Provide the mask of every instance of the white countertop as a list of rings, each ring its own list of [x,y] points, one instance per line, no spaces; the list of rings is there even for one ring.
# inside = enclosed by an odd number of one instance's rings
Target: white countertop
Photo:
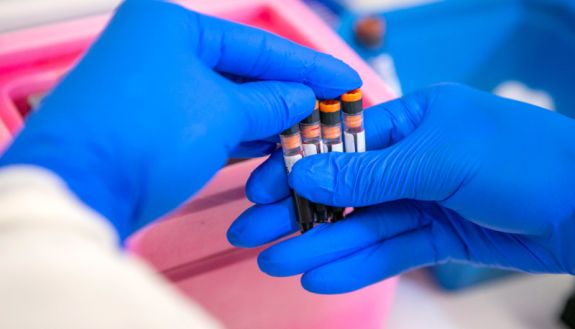
[[[565,327],[560,324],[558,318],[568,297],[575,286],[575,277],[564,275],[516,275],[455,292],[447,292],[440,289],[432,280],[429,274],[420,270],[404,276],[400,279],[391,315],[388,322],[388,329],[419,328],[460,329],[560,329]]]
[[[53,22],[85,16],[110,12],[122,1],[120,0],[0,0],[0,33]]]

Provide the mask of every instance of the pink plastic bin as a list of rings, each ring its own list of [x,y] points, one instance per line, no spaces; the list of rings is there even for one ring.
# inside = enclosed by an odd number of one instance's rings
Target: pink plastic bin
[[[234,218],[251,205],[244,195],[244,184],[249,174],[262,160],[251,160],[226,167],[190,202],[169,217],[139,232],[128,243],[128,247],[146,260],[187,295],[195,299],[229,328],[383,328],[392,301],[395,278],[353,293],[333,296],[322,296],[308,293],[299,286],[299,278],[272,278],[261,273],[257,267],[256,256],[261,249],[235,249],[225,240],[225,232]],[[69,68],[104,26],[109,17],[94,17],[0,35],[0,150],[8,139],[22,127],[26,109],[19,105],[26,96],[34,93],[48,91]],[[199,1],[180,1],[183,5],[199,11],[266,29],[305,45],[334,55],[344,60],[359,72],[364,82],[363,90],[367,106],[390,99],[392,95],[387,87],[363,61],[317,17],[297,0],[237,0]]]

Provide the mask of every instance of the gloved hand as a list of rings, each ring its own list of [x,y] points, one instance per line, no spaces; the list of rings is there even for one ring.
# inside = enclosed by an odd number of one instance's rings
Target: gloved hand
[[[303,235],[278,243],[260,254],[258,262],[263,271],[274,276],[288,276],[303,273],[302,284],[308,290],[320,293],[341,293],[355,290],[414,268],[453,260],[514,269],[537,273],[575,273],[575,121],[540,108],[455,85],[444,85],[421,91],[367,110],[365,116],[368,152],[360,154],[330,153],[302,159],[294,167],[288,182],[299,194],[313,201],[336,206],[354,206],[356,210],[342,222],[321,225]],[[258,204],[241,215],[228,231],[228,239],[237,246],[251,247],[269,242],[296,231],[295,219],[279,155],[275,154],[253,173],[247,187],[248,197]]]
[[[179,205],[205,184],[230,156],[238,157],[259,156],[276,149],[275,140],[268,138],[305,117],[314,109],[315,97],[331,97],[359,86],[361,81],[357,74],[343,62],[260,30],[198,14],[171,3],[151,0],[125,1],[102,35],[77,66],[43,102],[38,112],[30,117],[24,129],[0,161],[0,165],[28,164],[46,168],[59,175],[84,202],[108,218],[114,225],[122,238]]]

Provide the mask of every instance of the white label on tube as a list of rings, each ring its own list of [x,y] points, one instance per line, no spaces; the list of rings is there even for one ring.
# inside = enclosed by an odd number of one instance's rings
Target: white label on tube
[[[365,132],[363,131],[354,135],[347,132],[344,132],[345,147],[346,152],[364,152],[366,151],[365,140]]]
[[[336,144],[331,144],[331,152],[343,152],[343,143],[338,143]]]
[[[313,155],[318,154],[316,145],[314,144],[308,144],[304,143],[303,146],[305,156],[309,156]]]
[[[362,131],[356,134],[357,142],[357,148],[356,152],[365,152],[366,150],[366,146],[365,131]]]
[[[284,154],[284,162],[288,173],[290,173],[292,169],[294,164],[298,161],[303,158],[302,155],[298,154],[290,156],[285,156]]]
[[[353,153],[355,152],[355,140],[354,135],[347,132],[344,132],[344,136],[345,150],[346,152]]]

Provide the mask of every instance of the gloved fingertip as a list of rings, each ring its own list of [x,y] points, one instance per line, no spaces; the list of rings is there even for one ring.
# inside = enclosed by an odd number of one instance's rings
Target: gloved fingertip
[[[270,102],[266,105],[273,105],[277,108],[282,108],[290,111],[289,115],[293,116],[294,115],[307,116],[312,112],[315,106],[316,95],[311,87],[305,84],[297,82],[275,81],[258,81],[247,85],[260,90],[262,97],[266,98]],[[254,101],[259,101],[258,99],[254,99]]]
[[[303,288],[308,291],[313,293],[320,294],[336,294],[341,293],[338,289],[334,289],[330,283],[329,285],[329,278],[325,276],[323,272],[321,271],[312,270],[312,271],[306,273],[301,277],[300,282]]]
[[[319,155],[309,158],[304,158],[294,165],[292,171],[288,177],[288,184],[299,194],[304,197],[309,199],[314,202],[319,202],[328,204],[332,203],[332,197],[335,187],[335,176],[336,172],[330,164],[329,155]]]
[[[249,237],[249,232],[246,232],[244,220],[243,222],[240,217],[238,220],[234,221],[227,231],[226,236],[229,243],[236,247],[243,248],[254,248],[260,245],[257,240],[254,240],[250,235]]]
[[[352,277],[346,275],[347,279],[345,280],[341,280],[342,273],[337,273],[323,267],[320,267],[304,274],[300,281],[303,288],[310,292],[318,294],[331,295],[349,293],[363,288],[366,286],[358,282],[354,281]]]
[[[275,259],[269,249],[268,249],[260,253],[257,260],[259,269],[265,273],[271,276],[277,277],[281,277],[290,276],[287,274],[283,271],[281,269],[278,265],[274,260]]]
[[[245,189],[246,197],[252,202],[258,204],[268,204],[273,203],[290,195],[290,192],[287,183],[287,175],[284,168],[281,150],[277,150],[263,163],[254,170],[248,179]]]
[[[293,108],[294,110],[292,116],[296,117],[296,123],[300,121],[307,116],[314,110],[316,101],[316,96],[312,88],[306,85],[300,83],[288,82],[283,82],[286,90],[284,96],[288,105],[288,108]],[[290,122],[286,127],[286,128],[293,124]]]
[[[316,97],[314,91],[308,86],[301,83],[277,81],[260,81],[245,84],[241,86],[243,98],[242,107],[247,118],[247,124],[244,133],[244,138],[248,140],[253,139],[258,139],[273,135],[277,135],[283,130],[297,123],[313,112],[315,105]]]
[[[226,235],[227,239],[233,246],[241,248],[252,248],[256,247],[260,245],[258,237],[254,237],[249,227],[250,221],[246,221],[245,216],[251,212],[252,208],[249,208],[236,219],[227,230]]]
[[[272,186],[265,183],[261,183],[262,179],[256,178],[251,179],[251,175],[245,188],[246,198],[251,202],[257,204],[270,204],[288,196],[289,194],[289,189],[287,188],[287,184],[277,184],[275,188],[272,188]]]
[[[251,239],[244,234],[241,230],[235,229],[230,228],[226,235],[229,243],[233,246],[239,248],[256,248],[262,245],[259,241]]]
[[[341,62],[346,66],[345,74],[342,74],[342,77],[340,78],[341,82],[341,88],[345,89],[345,91],[348,91],[360,88],[363,84],[363,82],[361,78],[357,72],[347,64],[345,62]]]
[[[234,228],[235,221],[226,232],[226,237],[229,243],[236,247],[247,247],[242,243],[241,236],[241,230],[235,227]]]
[[[358,73],[353,68],[343,61],[330,55],[322,54],[319,58],[315,66],[324,68],[322,71],[318,70],[313,75],[313,79],[309,79],[309,84],[314,90],[318,98],[326,99],[339,97],[342,93],[362,87],[362,81]]]
[[[238,247],[249,248],[258,247],[279,239],[294,232],[298,229],[294,217],[292,200],[288,198],[277,203],[270,205],[255,205],[245,210],[232,224],[227,232],[227,237],[231,244]]]
[[[361,84],[348,84],[346,83],[336,88],[324,87],[315,87],[316,93],[316,97],[319,99],[334,99],[339,97],[344,93],[348,91],[360,88]]]

